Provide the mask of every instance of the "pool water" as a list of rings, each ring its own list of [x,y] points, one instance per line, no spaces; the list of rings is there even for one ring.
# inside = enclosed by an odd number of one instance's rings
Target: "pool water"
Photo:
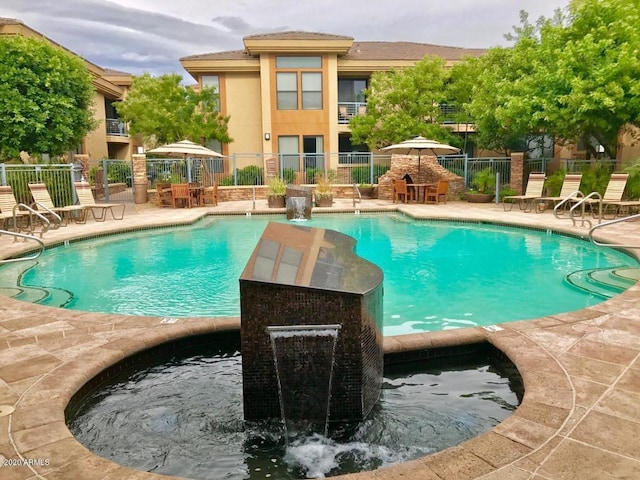
[[[288,480],[329,476],[374,469],[420,457],[458,444],[493,428],[516,409],[522,397],[521,379],[512,365],[497,361],[488,352],[386,365],[380,400],[366,420],[357,424],[338,424],[329,429],[329,435],[307,434],[286,437],[279,418],[269,422],[252,423],[243,421],[241,357],[237,351],[238,341],[212,338],[196,348],[191,343],[188,350],[170,358],[160,352],[149,356],[156,362],[130,361],[136,371],[118,368],[118,373],[107,382],[73,400],[66,414],[68,426],[76,438],[94,453],[126,466],[146,471],[195,479],[251,480],[256,479]]]
[[[566,274],[579,270],[623,265],[637,267],[638,262],[620,251],[598,247],[579,239],[532,230],[481,224],[413,220],[402,215],[318,215],[301,225],[334,229],[356,238],[356,254],[378,265],[384,272],[384,335],[392,335],[498,323],[532,318],[584,308],[601,302],[602,298],[574,289],[563,281]],[[144,231],[73,243],[46,251],[35,266],[22,275],[22,285],[65,289],[73,294],[66,308],[111,313],[168,317],[240,316],[239,278],[268,221],[286,221],[280,216],[253,216],[249,217],[208,217],[192,226]]]

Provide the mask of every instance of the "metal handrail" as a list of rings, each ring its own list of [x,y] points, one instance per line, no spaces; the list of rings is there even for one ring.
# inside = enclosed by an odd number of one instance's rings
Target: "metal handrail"
[[[41,208],[49,214],[52,215],[55,220],[54,226],[55,225],[54,229],[60,228],[60,227],[62,223],[62,218],[55,212],[49,208],[42,204],[34,200],[33,204],[38,206],[38,208]],[[37,212],[37,211],[32,209],[32,211]]]
[[[49,219],[48,219],[39,212],[24,203],[20,203],[13,207],[14,222],[14,226],[17,226],[16,219],[16,211],[19,210],[24,209],[30,212],[29,223],[29,233],[32,233],[36,230],[32,223],[32,219],[31,215],[39,217],[43,224],[43,227],[39,234],[40,238],[42,238],[43,234],[47,232],[50,228],[51,223]],[[14,243],[18,239],[14,238]],[[58,215],[58,219],[60,218]]]
[[[559,203],[554,206],[554,215],[555,217],[560,219],[560,214],[558,213],[565,205],[565,204],[569,203],[572,199],[582,197],[583,193],[580,191],[574,191],[576,192],[571,192],[568,196],[562,199]]]
[[[593,237],[595,230],[619,223],[629,221],[640,219],[640,213],[630,216],[616,219],[605,222],[590,228],[588,235],[591,242],[597,246],[610,247],[631,248],[636,249],[640,249],[640,244],[632,245],[630,244],[628,245],[616,243],[614,244],[603,243],[596,240]]]
[[[44,242],[40,239],[32,235],[24,234],[17,232],[13,232],[6,230],[0,230],[0,235],[5,234],[11,235],[15,238],[22,238],[26,241],[27,240],[34,240],[40,244],[40,248],[37,252],[32,255],[24,257],[13,258],[5,259],[0,259],[0,264],[11,263],[33,260],[37,259],[43,252],[45,247]]]
[[[358,188],[358,184],[354,183],[353,184],[353,207],[357,206],[356,205],[356,203],[361,203],[362,199],[361,194]],[[357,202],[356,200],[356,193],[358,197],[358,198]]]
[[[598,223],[600,223],[602,219],[602,196],[597,192],[591,192],[574,205],[570,210],[570,217],[574,226],[576,226],[576,222],[574,218],[574,210],[579,207],[581,207],[581,225],[579,226],[584,226],[585,222],[588,223],[590,229],[592,226],[592,222],[585,219],[585,205],[586,201],[592,198],[597,198],[599,207],[598,217]]]

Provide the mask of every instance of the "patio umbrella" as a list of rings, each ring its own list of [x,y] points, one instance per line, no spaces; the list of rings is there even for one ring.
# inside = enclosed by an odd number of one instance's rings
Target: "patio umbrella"
[[[434,156],[457,153],[461,151],[458,148],[445,144],[420,136],[415,137],[383,148],[381,150],[399,154],[409,155],[418,154],[418,170],[420,170],[420,158],[422,153],[430,153]]]
[[[164,145],[147,151],[147,153],[164,155],[176,157],[223,157],[223,155],[208,148],[188,140],[183,140],[181,141]]]

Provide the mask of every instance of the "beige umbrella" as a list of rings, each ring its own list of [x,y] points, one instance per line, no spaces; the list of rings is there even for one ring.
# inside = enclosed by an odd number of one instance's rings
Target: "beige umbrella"
[[[188,140],[183,140],[181,141],[161,146],[147,151],[147,153],[164,155],[176,157],[223,157],[223,155],[208,148]]]
[[[383,148],[381,150],[398,154],[411,155],[418,154],[418,169],[420,169],[420,158],[422,153],[430,153],[435,156],[442,155],[459,153],[461,149],[445,144],[421,136],[417,136],[413,138]]]

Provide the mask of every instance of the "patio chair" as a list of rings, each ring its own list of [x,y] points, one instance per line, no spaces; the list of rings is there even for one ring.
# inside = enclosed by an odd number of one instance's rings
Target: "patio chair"
[[[9,220],[13,219],[13,226],[17,231],[21,230],[18,222],[23,221],[29,217],[29,223],[31,223],[30,212],[18,209],[18,204],[16,200],[11,186],[6,186],[0,186],[0,218],[2,229],[6,230]],[[30,229],[23,229],[26,231],[32,230]]]
[[[66,227],[70,218],[77,223],[86,223],[87,210],[84,206],[78,205],[72,205],[56,207],[51,198],[48,189],[44,183],[31,183],[28,185],[34,201],[33,206],[45,215],[53,213],[59,216],[61,225]]]
[[[172,202],[173,208],[177,208],[177,204],[181,203],[191,209],[193,198],[191,192],[187,183],[183,183],[181,184],[171,184]]]
[[[546,209],[549,203],[552,203],[554,208],[559,203],[579,191],[580,184],[582,179],[582,173],[576,174],[566,174],[564,178],[561,190],[558,196],[552,197],[541,197],[534,200],[536,206],[535,211],[538,213],[543,213]]]
[[[446,204],[448,189],[449,181],[441,179],[436,184],[431,186],[427,186],[425,192],[424,203],[430,203],[439,204],[441,201]]]
[[[409,197],[409,201],[413,200],[417,200],[417,190],[413,183],[415,183],[409,173],[405,173],[402,179],[406,182],[407,186],[407,190]]]
[[[202,206],[202,196],[204,188],[200,183],[196,181],[197,182],[189,182],[188,184],[190,192],[192,196],[192,205]]]
[[[399,201],[400,197],[402,197],[405,204],[408,202],[408,198],[409,194],[406,180],[401,179],[393,180],[393,202]]]
[[[75,182],[74,184],[79,203],[82,206],[86,208],[87,212],[91,212],[92,215],[95,221],[105,221],[107,213],[110,211],[113,219],[122,220],[124,216],[125,206],[124,204],[107,203],[96,203],[90,184],[86,182]],[[116,209],[118,212],[116,215]]]
[[[535,200],[542,197],[545,178],[545,173],[530,173],[525,193],[521,195],[505,196],[503,200],[503,205],[504,211],[511,211],[514,203],[518,203],[520,210],[525,212],[529,212],[533,209]],[[507,210],[507,204],[511,205]]]
[[[171,183],[167,182],[156,182],[156,198],[158,207],[172,207],[172,202]]]
[[[212,187],[205,187],[202,193],[202,205],[205,206],[209,203],[214,206],[217,206],[218,201],[217,196],[218,187],[218,183],[219,182],[215,181]]]

